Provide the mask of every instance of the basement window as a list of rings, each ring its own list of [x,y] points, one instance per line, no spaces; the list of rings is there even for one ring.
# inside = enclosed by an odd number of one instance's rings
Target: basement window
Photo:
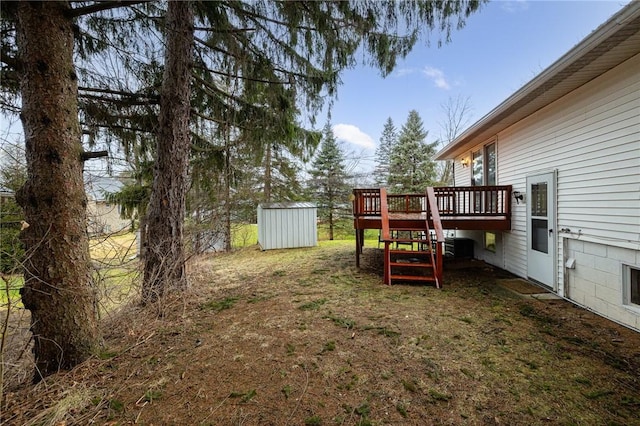
[[[485,250],[495,253],[496,251],[496,234],[492,232],[485,232],[484,245]]]
[[[640,267],[625,266],[625,270],[624,277],[626,294],[625,301],[627,304],[640,306]]]

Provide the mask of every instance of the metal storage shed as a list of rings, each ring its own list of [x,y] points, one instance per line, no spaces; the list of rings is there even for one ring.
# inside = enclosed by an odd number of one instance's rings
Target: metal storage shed
[[[317,246],[317,208],[315,204],[310,202],[280,202],[278,203],[265,203],[259,204],[257,212],[258,232],[258,242],[262,250]]]

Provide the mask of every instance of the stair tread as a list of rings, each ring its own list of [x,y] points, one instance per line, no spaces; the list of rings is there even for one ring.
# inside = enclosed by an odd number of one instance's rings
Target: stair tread
[[[428,281],[432,282],[437,280],[436,279],[436,278],[432,276],[427,276],[405,275],[401,275],[394,274],[390,275],[390,279],[403,280],[426,281]]]
[[[433,264],[429,262],[397,262],[391,261],[390,264],[391,266],[408,267],[415,267],[432,268]]]

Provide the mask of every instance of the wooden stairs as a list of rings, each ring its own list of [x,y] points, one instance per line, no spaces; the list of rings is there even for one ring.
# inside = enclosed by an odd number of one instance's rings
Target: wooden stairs
[[[382,188],[380,192],[381,202],[381,216],[382,222],[381,239],[384,244],[384,283],[390,286],[393,282],[404,281],[421,282],[427,284],[433,283],[437,289],[442,287],[442,248],[443,234],[433,188],[428,188],[426,198],[430,208],[428,210],[434,225],[433,240],[432,231],[429,226],[429,214],[425,219],[422,226],[418,228],[393,228],[390,224],[386,189]]]

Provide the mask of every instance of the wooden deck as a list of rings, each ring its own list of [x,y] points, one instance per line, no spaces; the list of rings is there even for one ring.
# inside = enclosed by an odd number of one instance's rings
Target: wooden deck
[[[442,247],[444,243],[443,230],[511,230],[511,186],[474,186],[472,187],[440,187],[428,188],[424,194],[387,194],[385,189],[353,189],[353,202],[354,226],[356,233],[356,264],[359,268],[359,259],[363,249],[365,229],[381,229],[380,239],[385,243],[385,283],[390,284],[392,275],[390,267],[393,263],[388,255],[390,243],[394,240],[389,230],[405,230],[434,232],[433,239],[427,239],[435,246],[437,264],[434,268],[437,288],[442,284]]]

